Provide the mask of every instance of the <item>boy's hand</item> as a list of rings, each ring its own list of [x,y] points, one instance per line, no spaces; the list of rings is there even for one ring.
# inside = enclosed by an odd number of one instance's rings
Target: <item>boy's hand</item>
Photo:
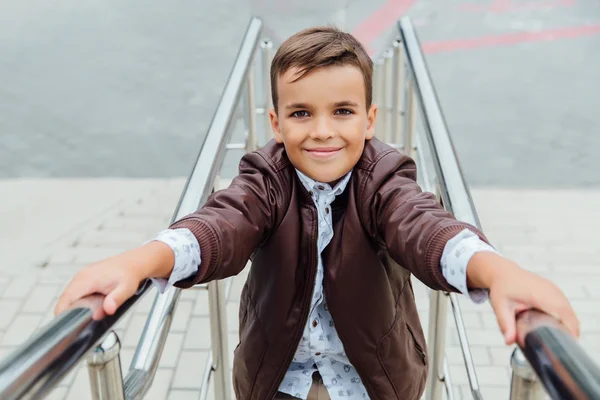
[[[490,292],[490,302],[495,313],[507,346],[516,342],[516,315],[522,311],[529,309],[537,309],[550,315],[562,322],[574,336],[579,337],[579,322],[568,300],[559,288],[552,282],[540,276],[523,269],[513,262],[496,254],[489,252],[478,252],[471,258],[467,270],[469,287],[478,288],[488,288]]]
[[[94,294],[103,295],[102,307],[92,318],[100,320],[103,316],[101,310],[108,315],[113,315],[122,304],[135,294],[141,281],[150,277],[165,278],[170,275],[174,261],[173,253],[170,247],[161,242],[153,241],[143,246],[90,265],[79,271],[66,287],[57,302],[54,312],[56,316],[70,308],[75,302]]]

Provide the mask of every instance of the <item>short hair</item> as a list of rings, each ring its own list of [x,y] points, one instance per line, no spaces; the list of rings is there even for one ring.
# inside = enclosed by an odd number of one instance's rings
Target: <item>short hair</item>
[[[301,31],[288,38],[280,47],[276,53],[272,62],[270,72],[272,101],[276,112],[278,99],[277,86],[277,78],[292,68],[299,68],[299,75],[294,81],[299,80],[307,74],[320,67],[351,65],[359,68],[363,76],[365,87],[367,110],[372,104],[372,84],[373,62],[362,44],[353,36],[334,27],[328,26],[309,28]]]

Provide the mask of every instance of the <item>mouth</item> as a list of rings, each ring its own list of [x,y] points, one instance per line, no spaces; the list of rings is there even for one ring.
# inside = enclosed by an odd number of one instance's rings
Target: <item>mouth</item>
[[[342,149],[343,148],[337,147],[322,147],[318,148],[306,149],[309,155],[310,155],[317,158],[327,158],[335,155],[339,153]]]

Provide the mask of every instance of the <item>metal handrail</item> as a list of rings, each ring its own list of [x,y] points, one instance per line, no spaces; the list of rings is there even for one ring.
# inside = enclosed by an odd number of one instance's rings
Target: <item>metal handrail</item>
[[[143,283],[137,293],[118,309],[114,315],[95,320],[91,317],[102,314],[103,296],[93,295],[79,301],[70,309],[58,316],[0,363],[0,399],[39,398],[49,393],[60,381],[100,340],[104,341],[92,351],[89,360],[91,365],[104,365],[98,371],[90,370],[94,398],[121,399],[141,399],[152,383],[166,340],[181,290],[176,288],[169,289],[156,297],[128,373],[123,383],[120,373],[118,353],[120,347],[117,336],[108,332],[141,297],[147,293],[150,286],[148,281]],[[172,218],[172,222],[196,210],[210,196],[226,151],[226,145],[232,136],[235,111],[252,71],[251,67],[263,25],[261,19],[253,18],[248,25],[243,42],[196,162]],[[119,383],[106,378],[106,369],[118,372]],[[228,356],[226,346],[221,346],[223,354],[212,354],[212,359],[223,360]],[[255,131],[248,127],[247,143],[255,142]],[[224,361],[219,368],[227,373],[228,367]],[[249,93],[247,100],[251,99],[254,93]]]
[[[562,323],[546,314],[536,310],[528,310],[519,315],[517,321],[517,343],[520,351],[516,350],[511,359],[511,365],[515,374],[529,380],[536,378],[526,375],[532,373],[531,368],[552,399],[600,399],[600,368],[577,342]],[[521,352],[529,363],[524,365]]]
[[[46,327],[35,334],[3,360],[0,364],[0,399],[7,400],[18,399],[23,397],[32,398],[40,398],[48,393],[85,355],[109,330],[143,295],[143,292],[131,298],[112,315],[97,321],[92,319],[93,312],[102,308],[103,296],[90,297],[79,302],[71,309],[54,318]]]
[[[457,219],[480,227],[479,219],[457,158],[421,48],[410,18],[406,17],[398,22],[399,40],[403,49],[407,68],[404,124],[405,130],[415,130],[415,106],[420,113],[423,126],[422,133],[429,145],[432,163],[435,170],[436,181],[435,190],[445,208],[453,214]],[[451,301],[453,314],[464,359],[472,394],[475,399],[482,399],[474,364],[470,352],[466,330],[462,318],[456,295],[432,290],[430,294],[430,316],[428,337],[430,357],[430,368],[426,391],[427,399],[436,400],[440,399],[444,390],[451,395],[452,388],[449,382],[448,370],[445,365],[445,338],[447,319],[448,302]],[[408,142],[403,148],[412,147],[412,142]],[[401,47],[395,44],[394,48]],[[426,165],[421,161],[421,165]]]
[[[511,356],[512,377],[510,399],[515,400],[543,399],[545,395],[541,385],[542,383],[551,399],[600,399],[600,369],[585,352],[563,325],[551,316],[536,310],[527,310],[517,317],[517,347]],[[480,221],[450,138],[416,33],[409,17],[399,20],[398,27],[408,70],[406,99],[416,96],[424,127],[423,132],[429,143],[433,162],[437,177],[436,188],[445,208],[454,214],[457,219],[481,228]],[[426,399],[439,400],[442,394],[442,386],[446,386],[447,393],[451,396],[451,386],[444,357],[447,304],[450,300],[467,371],[472,394],[475,399],[482,399],[474,365],[469,348],[468,341],[456,295],[433,291],[430,295],[430,310],[429,339],[431,356],[430,371],[426,394]],[[404,115],[406,128],[408,118],[414,123],[414,117],[410,109],[410,101],[405,100]],[[406,138],[415,134],[405,133]],[[413,149],[405,143],[404,148]]]

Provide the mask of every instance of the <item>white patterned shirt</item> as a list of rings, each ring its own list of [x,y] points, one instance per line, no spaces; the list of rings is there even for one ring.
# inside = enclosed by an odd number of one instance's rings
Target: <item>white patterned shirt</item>
[[[351,176],[352,170],[333,188],[328,184],[317,182],[296,170],[302,183],[312,197],[318,212],[318,235],[317,244],[319,253],[317,271],[308,321],[293,359],[279,388],[280,391],[301,399],[306,399],[313,381],[312,376],[315,371],[319,372],[332,400],[352,400],[369,398],[365,388],[357,372],[350,363],[335,328],[333,320],[327,308],[323,290],[324,267],[321,254],[333,237],[332,215],[330,206],[338,195],[343,193]],[[466,267],[472,255],[479,251],[496,251],[470,230],[464,229],[446,244],[441,261],[442,272],[448,283],[479,304],[487,299],[487,290],[467,290]],[[194,235],[187,229],[168,230],[161,231],[155,239],[163,242],[173,248],[175,259],[174,269],[168,281],[164,279],[152,279],[161,292],[174,283],[195,274],[200,266],[200,248]]]

